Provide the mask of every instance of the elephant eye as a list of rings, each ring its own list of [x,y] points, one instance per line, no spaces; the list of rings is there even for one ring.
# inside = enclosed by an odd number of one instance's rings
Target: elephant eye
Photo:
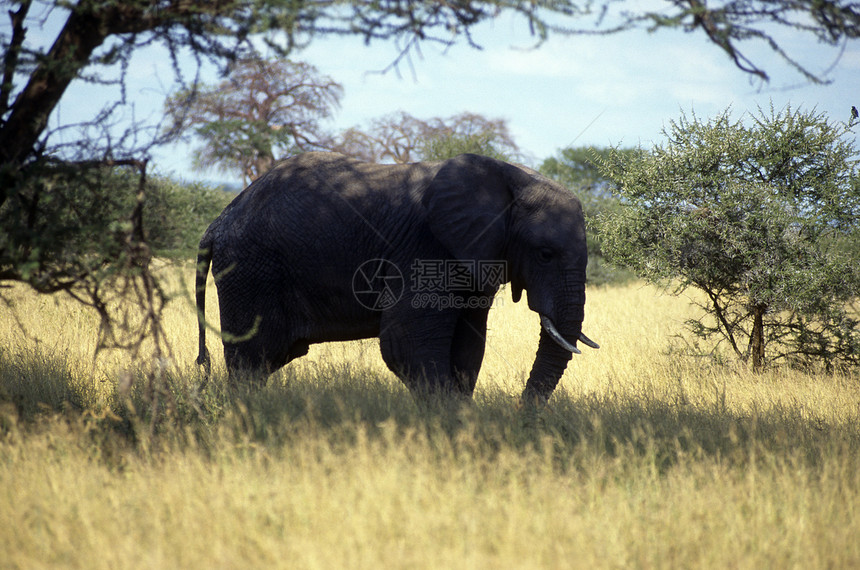
[[[539,248],[538,251],[538,260],[543,263],[551,261],[553,257],[553,251],[548,248]]]

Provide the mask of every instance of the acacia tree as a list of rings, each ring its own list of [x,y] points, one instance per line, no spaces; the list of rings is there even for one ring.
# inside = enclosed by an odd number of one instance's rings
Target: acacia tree
[[[477,154],[506,161],[512,161],[521,157],[521,153],[512,136],[504,119],[488,119],[480,115],[471,113],[463,113],[450,118],[447,123],[443,120],[435,119],[437,126],[430,131],[420,146],[420,153],[422,160],[435,161],[448,159],[464,153]]]
[[[328,145],[330,149],[368,162],[391,162],[402,164],[423,160],[438,160],[464,152],[471,152],[500,158],[511,159],[519,156],[519,149],[511,136],[505,119],[489,119],[476,113],[463,113],[446,118],[419,119],[405,112],[401,111],[374,120],[368,129],[363,131],[356,127],[343,132]]]
[[[823,115],[788,108],[747,117],[748,125],[731,119],[729,110],[709,121],[683,117],[664,132],[668,142],[633,159],[615,154],[602,163],[607,173],[615,182],[624,207],[600,219],[600,235],[606,256],[653,281],[673,280],[679,292],[691,286],[702,291],[707,299],[701,306],[710,319],[687,321],[693,332],[703,338],[716,336],[728,342],[734,352],[758,371],[768,361],[786,360],[793,363],[860,363],[860,316],[852,305],[860,295],[860,262],[854,249],[860,236],[860,182],[857,152],[847,124],[828,121]]]
[[[199,143],[195,150],[194,166],[202,170],[212,167],[240,173],[247,184],[269,170],[277,158],[292,152],[315,148],[328,137],[320,123],[332,114],[343,94],[342,86],[329,77],[320,74],[314,66],[285,59],[272,60],[242,59],[231,65],[228,77],[217,85],[198,85],[175,93],[166,101],[166,112],[172,123],[169,127],[178,132],[192,132]]]

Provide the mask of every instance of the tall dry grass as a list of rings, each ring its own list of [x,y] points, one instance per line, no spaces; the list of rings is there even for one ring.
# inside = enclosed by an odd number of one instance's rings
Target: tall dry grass
[[[860,380],[857,373],[807,374],[778,368],[755,376],[736,364],[684,356],[672,348],[690,304],[643,285],[589,290],[585,331],[603,347],[574,358],[547,410],[519,410],[516,401],[535,354],[539,324],[536,315],[502,294],[491,314],[486,356],[474,405],[417,405],[381,362],[376,341],[320,345],[278,374],[257,394],[230,394],[223,389],[223,357],[210,332],[216,378],[198,392],[194,308],[180,294],[188,285],[173,277],[177,297],[165,315],[175,365],[167,372],[172,400],[154,425],[146,413],[146,394],[136,388],[127,399],[116,389],[124,370],[135,371],[120,353],[92,358],[96,321],[71,303],[14,290],[14,311],[0,307],[0,567],[286,567],[290,568],[373,567],[766,567],[847,568],[860,566]],[[217,323],[214,290],[210,295],[209,319]]]

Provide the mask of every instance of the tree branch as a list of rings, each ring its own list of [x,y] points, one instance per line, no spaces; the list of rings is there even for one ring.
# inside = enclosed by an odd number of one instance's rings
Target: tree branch
[[[0,122],[7,112],[9,107],[9,101],[14,85],[14,77],[18,67],[19,56],[27,30],[23,25],[32,0],[24,0],[16,12],[9,11],[12,29],[12,36],[3,59],[3,70],[2,85],[0,85]]]

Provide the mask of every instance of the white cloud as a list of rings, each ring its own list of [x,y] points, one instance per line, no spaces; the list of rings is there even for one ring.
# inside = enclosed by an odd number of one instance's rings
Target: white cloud
[[[569,51],[564,49],[563,44],[551,43],[544,46],[531,48],[497,47],[487,52],[483,58],[486,63],[484,74],[501,74],[509,78],[546,78],[569,79],[580,77],[583,70],[583,66],[578,59],[583,55],[579,52],[575,56]]]

